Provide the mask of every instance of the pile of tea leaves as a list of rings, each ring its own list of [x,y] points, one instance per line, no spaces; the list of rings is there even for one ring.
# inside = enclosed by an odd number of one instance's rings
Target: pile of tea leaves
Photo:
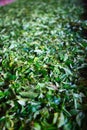
[[[77,4],[72,1],[68,0],[19,0],[9,5],[4,7],[0,7],[0,129],[3,130],[78,130],[82,130],[85,126],[85,122],[87,106],[87,91],[86,93],[87,88],[84,84],[78,83],[78,79],[79,69],[83,68],[86,64],[87,58],[87,37],[83,34],[84,30],[87,30],[87,20],[81,20],[81,15],[83,12],[83,8],[81,5]]]

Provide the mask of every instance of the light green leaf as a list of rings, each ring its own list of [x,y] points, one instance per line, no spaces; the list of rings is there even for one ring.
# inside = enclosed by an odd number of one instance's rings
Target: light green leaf
[[[62,127],[66,122],[65,116],[64,116],[63,112],[61,112],[58,120],[58,128]]]
[[[34,123],[34,130],[41,130],[41,125],[40,127],[39,123]]]

